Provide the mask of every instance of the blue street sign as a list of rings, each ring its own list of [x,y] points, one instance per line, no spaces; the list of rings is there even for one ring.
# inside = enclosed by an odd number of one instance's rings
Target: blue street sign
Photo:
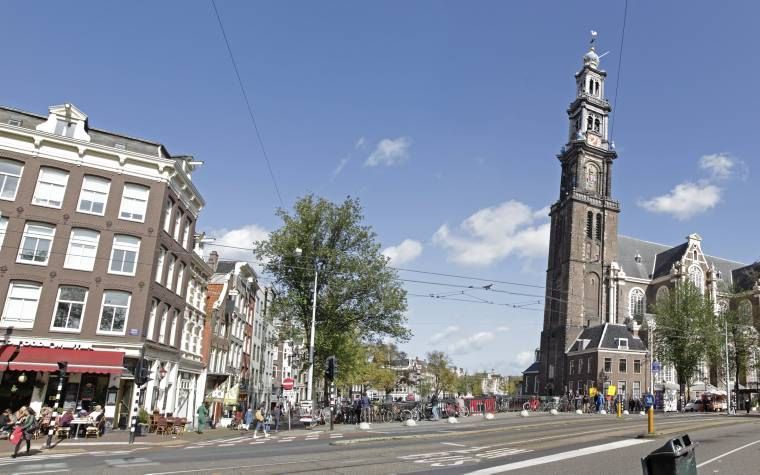
[[[654,406],[654,396],[651,394],[646,394],[645,397],[644,404],[646,408],[648,408]]]
[[[652,371],[658,373],[656,372],[660,372],[661,368],[661,364],[657,361],[653,361],[652,366]]]

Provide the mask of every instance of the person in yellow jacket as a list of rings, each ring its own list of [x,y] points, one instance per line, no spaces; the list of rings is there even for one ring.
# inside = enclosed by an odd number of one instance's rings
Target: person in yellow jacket
[[[255,414],[256,426],[255,431],[254,429],[253,439],[258,439],[258,430],[261,429],[264,434],[265,438],[269,438],[270,436],[267,430],[265,423],[265,404],[260,405]]]

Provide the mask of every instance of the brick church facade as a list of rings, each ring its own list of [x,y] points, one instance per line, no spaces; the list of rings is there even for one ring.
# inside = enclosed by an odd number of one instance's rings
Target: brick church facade
[[[754,277],[760,264],[748,265],[703,254],[701,236],[694,234],[688,236],[685,242],[675,247],[649,242],[617,234],[621,208],[613,193],[613,166],[618,156],[608,134],[610,104],[605,97],[606,72],[600,68],[600,60],[593,47],[584,55],[582,69],[575,74],[576,96],[567,111],[569,118],[568,141],[557,156],[561,167],[560,196],[551,208],[551,231],[547,273],[544,322],[536,361],[524,374],[532,380],[523,387],[526,394],[557,395],[573,392],[584,393],[591,387],[601,388],[613,384],[628,398],[637,398],[649,390],[664,392],[676,382],[675,371],[667,367],[652,375],[651,347],[646,335],[653,316],[648,312],[656,300],[668,295],[679,280],[689,280],[718,302],[725,286],[737,286],[743,291],[740,300],[730,303],[755,316],[756,327],[760,294],[760,285]],[[705,363],[694,379],[708,379],[712,385],[726,384],[722,368],[709,368]],[[743,383],[757,381],[757,374],[746,374]]]

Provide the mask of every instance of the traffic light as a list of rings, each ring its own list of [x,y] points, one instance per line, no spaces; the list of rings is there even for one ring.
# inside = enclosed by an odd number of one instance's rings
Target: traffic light
[[[337,360],[335,356],[331,356],[326,359],[325,375],[328,380],[334,381],[337,375],[338,370],[337,365]]]
[[[142,386],[152,379],[151,374],[150,368],[145,366],[143,361],[140,361],[136,367],[135,376],[135,383],[138,387]]]

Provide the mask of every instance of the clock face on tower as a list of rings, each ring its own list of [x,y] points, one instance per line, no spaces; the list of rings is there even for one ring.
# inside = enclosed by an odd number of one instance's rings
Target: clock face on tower
[[[590,145],[599,146],[601,142],[600,137],[594,134],[588,133],[587,136],[588,142]]]

